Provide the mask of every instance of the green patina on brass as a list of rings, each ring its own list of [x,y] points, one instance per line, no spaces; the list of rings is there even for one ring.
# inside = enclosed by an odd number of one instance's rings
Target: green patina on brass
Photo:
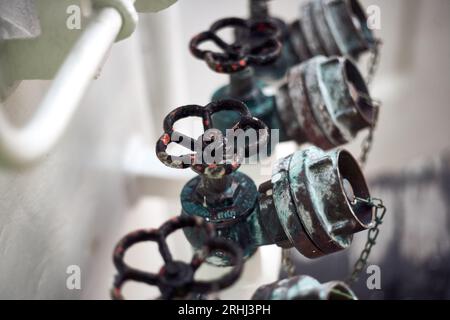
[[[292,68],[287,75],[287,81],[279,88],[277,106],[283,128],[286,133],[286,139],[295,141],[300,144],[307,142],[326,150],[345,144],[353,140],[357,133],[372,126],[375,119],[374,107],[372,106],[369,91],[361,74],[355,65],[348,59],[340,57],[327,58],[322,56],[318,56]]]
[[[271,180],[261,184],[258,191],[252,180],[244,174],[235,172],[227,176],[226,188],[223,193],[226,197],[215,203],[209,203],[202,196],[202,180],[208,177],[196,177],[186,184],[181,194],[182,214],[199,216],[216,225],[217,235],[237,242],[245,252],[245,258],[250,257],[259,246],[273,244],[286,248],[294,247],[306,257],[315,258],[347,248],[351,243],[353,234],[371,227],[373,222],[373,208],[353,201],[355,197],[366,199],[370,197],[366,183],[355,159],[345,150],[322,151],[314,146],[279,160],[274,168]],[[186,231],[186,236],[194,248],[199,248],[202,238],[201,234]],[[217,254],[210,262],[219,265],[225,266],[229,263],[226,257]],[[209,194],[214,193],[210,189]]]
[[[234,94],[230,87],[237,87],[243,84],[232,79],[229,86],[222,87],[214,94],[213,99],[225,96],[243,100],[248,104],[253,115],[262,119],[270,129],[279,129],[279,141],[295,141],[299,144],[310,143],[327,150],[344,144],[352,140],[358,132],[371,127],[376,119],[365,80],[351,60],[344,58],[333,58],[333,56],[343,56],[355,60],[365,52],[377,53],[379,42],[367,26],[364,10],[357,0],[309,1],[301,5],[299,19],[288,25],[281,19],[270,17],[267,1],[254,0],[250,2],[250,19],[266,19],[277,25],[279,32],[279,39],[283,46],[280,57],[270,64],[253,66],[255,77],[253,89],[246,89],[254,95],[250,97],[240,94]],[[287,73],[287,78],[282,83],[273,97],[265,97],[261,90],[260,80],[268,81],[282,78]],[[222,128],[233,119],[229,113],[217,120],[218,126]],[[250,42],[259,40],[250,37]],[[268,110],[269,105],[277,110]]]
[[[244,258],[248,258],[256,251],[257,245],[253,238],[258,233],[255,228],[258,224],[255,220],[258,208],[257,204],[258,198],[258,194],[256,186],[252,180],[244,174],[239,172],[234,172],[225,178],[229,180],[228,185],[221,194],[228,195],[215,203],[208,203],[206,197],[205,193],[200,190],[201,180],[206,178],[199,176],[192,179],[184,186],[180,196],[182,207],[182,215],[193,216],[199,216],[214,224],[216,228],[217,235],[224,238],[229,239],[239,244],[244,251]],[[192,229],[185,229],[184,231],[187,238],[195,249],[199,249],[203,242],[203,236]],[[219,259],[209,259],[212,263],[220,265],[227,265],[229,260],[219,254]]]
[[[377,50],[378,42],[372,31],[367,25],[367,18],[363,8],[358,0],[310,0],[300,6],[298,19],[290,23],[271,16],[267,0],[250,0],[250,17],[254,19],[272,19],[281,31],[280,40],[283,45],[282,53],[279,59],[270,65],[255,67],[257,77],[266,81],[281,79],[289,68],[318,55],[329,56],[347,56],[357,60],[361,54]]]
[[[243,249],[245,258],[250,257],[259,246],[273,244],[286,248],[294,247],[306,257],[314,258],[347,248],[351,244],[353,234],[371,227],[374,217],[373,206],[354,199],[369,199],[370,195],[362,173],[355,159],[347,152],[341,149],[326,151],[312,146],[279,160],[273,168],[272,179],[261,184],[258,189],[249,177],[236,171],[239,167],[246,151],[249,157],[256,155],[256,151],[268,141],[268,127],[261,121],[251,116],[244,103],[234,100],[222,100],[211,103],[204,107],[196,105],[181,106],[167,115],[164,121],[164,132],[156,144],[156,155],[166,165],[173,168],[191,168],[200,175],[189,181],[181,192],[182,215],[201,217],[215,225],[218,236],[234,241]],[[212,163],[205,162],[206,158],[199,157],[214,140],[222,148],[227,149],[227,139],[220,134],[214,136],[213,140],[200,137],[203,142],[201,153],[192,153],[181,156],[172,155],[168,151],[168,147],[172,142],[179,143],[180,133],[173,129],[176,122],[181,119],[193,116],[202,117],[204,130],[210,129],[213,116],[223,110],[227,110],[239,113],[241,117],[230,127],[237,132],[244,133],[250,129],[259,131],[258,140],[239,147],[230,155],[224,153]],[[220,251],[215,251],[209,262],[225,266],[231,264],[228,256]],[[187,230],[185,234],[195,249],[200,249],[203,234]],[[192,143],[188,146],[194,151],[196,143]],[[204,131],[209,137],[210,131]],[[193,139],[184,135],[184,139]],[[214,129],[215,134],[221,131]]]
[[[343,282],[339,281],[332,281],[322,284],[315,279],[309,276],[301,275],[278,281],[270,284],[264,285],[257,289],[252,297],[253,300],[357,300],[356,296],[349,286]]]
[[[208,34],[202,33],[191,40],[191,52],[198,58],[205,60],[212,69],[217,72],[230,74],[230,82],[213,93],[212,101],[231,98],[245,102],[253,116],[263,121],[271,129],[278,130],[279,141],[295,141],[299,144],[309,143],[327,150],[351,141],[359,131],[371,127],[375,120],[371,99],[362,75],[349,59],[357,59],[361,53],[377,50],[378,42],[367,25],[364,12],[357,0],[318,0],[307,2],[301,6],[299,19],[289,25],[277,18],[270,17],[266,1],[250,1],[251,17],[247,20],[239,20],[241,24],[249,25],[250,32],[237,23],[236,18],[222,19],[213,24]],[[227,46],[210,36],[225,26],[233,26],[235,38],[233,44]],[[225,112],[213,118],[215,126],[225,132],[235,121],[235,115],[231,112]],[[286,73],[288,75],[276,92],[269,94],[261,80],[281,79]],[[222,49],[222,53],[201,50],[197,47],[204,41],[213,41]],[[261,59],[256,63],[251,63],[250,55],[262,57],[266,55],[271,51],[271,59]],[[278,42],[279,47],[269,45],[268,39]],[[262,20],[265,28],[260,28]]]
[[[374,108],[371,103],[370,94],[363,77],[356,66],[348,59],[340,57],[327,58],[323,56],[318,56],[292,68],[289,72],[286,80],[279,88],[274,96],[265,95],[263,91],[265,85],[254,79],[253,72],[250,68],[231,75],[230,84],[219,89],[212,97],[213,101],[225,98],[234,98],[245,102],[253,116],[263,121],[271,129],[279,129],[279,141],[295,140],[298,144],[309,143],[327,150],[351,142],[360,131],[371,127],[375,120]],[[225,111],[216,114],[213,120],[214,126],[224,131],[236,122],[237,115]]]
[[[254,76],[254,72],[252,68],[247,68],[239,72],[230,74],[230,83],[218,89],[212,96],[212,101],[216,101],[231,98],[244,102],[253,116],[261,120],[271,129],[279,129],[282,127],[281,122],[276,105],[276,97],[273,95],[267,95],[264,93],[265,83],[255,80]],[[238,115],[231,112],[225,112],[223,113],[217,113],[213,119],[214,126],[224,132],[231,127],[237,120]],[[282,141],[286,139],[282,129],[279,136]],[[270,143],[267,145],[270,147]]]

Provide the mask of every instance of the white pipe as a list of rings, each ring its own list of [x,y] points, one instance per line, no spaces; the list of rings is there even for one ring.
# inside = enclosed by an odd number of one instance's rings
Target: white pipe
[[[162,133],[161,131],[162,119],[176,106],[184,105],[188,101],[192,101],[192,97],[189,96],[188,85],[188,78],[186,75],[186,62],[183,55],[179,53],[187,52],[187,45],[185,40],[182,36],[183,32],[181,7],[181,1],[178,5],[142,21],[145,32],[140,35],[144,48],[149,48],[145,53],[148,57],[143,65],[146,71],[149,99],[151,103],[151,113],[152,113],[154,140],[158,139]],[[184,127],[188,130],[193,129],[192,127]]]
[[[5,116],[2,109],[0,109],[0,163],[17,167],[29,165],[35,162],[50,151],[61,137],[68,126],[72,117],[90,82],[96,74],[106,54],[115,40],[122,26],[122,19],[120,14],[115,8],[105,7],[94,13],[94,17],[75,44],[54,79],[51,86],[42,101],[34,116],[26,126],[20,128],[14,127]]]

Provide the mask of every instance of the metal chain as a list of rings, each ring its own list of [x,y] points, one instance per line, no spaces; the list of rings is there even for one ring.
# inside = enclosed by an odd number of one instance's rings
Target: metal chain
[[[362,168],[366,163],[369,153],[372,148],[373,142],[374,131],[378,120],[379,108],[382,104],[378,101],[373,99],[365,93],[359,92],[359,96],[363,99],[374,108],[374,121],[367,135],[362,142],[361,149],[361,153],[359,161]],[[380,39],[376,39],[376,42],[374,46],[371,51],[368,65],[368,69],[366,79],[366,83],[369,87],[373,80],[379,65],[380,57],[380,52],[379,48],[382,43]]]
[[[366,204],[376,209],[375,216],[375,223],[373,227],[368,231],[368,237],[364,247],[360,254],[358,259],[354,265],[353,270],[351,274],[347,280],[346,279],[347,284],[351,284],[357,281],[362,271],[366,266],[372,247],[376,244],[376,240],[379,234],[379,226],[381,225],[386,212],[386,208],[383,203],[382,199],[375,198],[363,199],[355,196],[354,203],[361,202]]]
[[[373,115],[374,119],[366,137],[363,140],[361,146],[361,153],[359,159],[360,167],[364,167],[367,161],[368,156],[372,148],[373,144],[374,132],[378,122],[380,106],[381,106],[381,102],[372,98],[366,94],[359,92],[359,97],[363,99],[372,106],[374,111]]]
[[[386,208],[381,199],[374,198],[364,199],[355,196],[354,203],[361,202],[375,208],[375,224],[368,232],[368,237],[363,249],[357,261],[355,262],[352,273],[346,281],[349,284],[353,283],[357,281],[362,271],[366,266],[372,247],[376,244],[376,240],[379,234],[379,226],[381,225],[386,212]],[[361,167],[365,165],[367,161],[368,155],[372,148],[373,144],[374,132],[378,121],[381,102],[373,99],[369,96],[360,92],[358,95],[374,108],[374,120],[367,135],[362,142],[361,149],[361,154],[359,160]],[[366,80],[367,85],[370,86],[373,80],[379,65],[380,57],[380,49],[381,41],[377,38],[376,43],[371,52]]]
[[[291,258],[290,251],[289,249],[282,249],[282,265],[288,276],[288,277],[292,277],[295,276],[296,273],[295,266]]]
[[[368,66],[366,79],[366,83],[369,87],[372,82],[378,69],[380,60],[380,51],[379,47],[380,47],[382,43],[380,39],[375,39],[376,43],[370,51],[370,56],[368,62]]]

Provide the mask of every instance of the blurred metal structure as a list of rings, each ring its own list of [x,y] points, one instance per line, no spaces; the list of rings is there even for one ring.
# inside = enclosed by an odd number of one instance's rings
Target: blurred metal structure
[[[215,101],[230,98],[239,100],[245,103],[253,116],[267,124],[269,128],[278,128],[277,117],[275,113],[275,99],[271,96],[267,96],[263,91],[265,85],[256,79],[253,69],[255,66],[268,65],[276,62],[282,52],[282,45],[278,38],[279,31],[277,24],[268,19],[243,19],[231,17],[215,21],[209,29],[193,37],[190,42],[190,51],[195,58],[204,60],[211,70],[216,72],[229,74],[230,83],[215,91],[211,99]],[[232,126],[236,119],[230,111],[212,119],[214,126],[224,131]],[[217,34],[225,28],[232,28],[233,32],[238,35],[232,44],[227,43]],[[206,42],[212,42],[225,52],[215,52],[208,50],[200,50],[200,45]]]
[[[271,17],[268,4],[270,0],[249,0],[250,10],[250,16],[255,17],[269,19],[276,23],[282,31],[280,38],[283,44],[283,53],[280,59],[274,64],[270,66],[255,66],[258,77],[267,80],[281,79],[289,68],[299,63],[319,55],[328,56],[344,56],[357,60],[362,53],[371,52],[378,56],[378,48],[379,42],[375,37],[372,31],[368,26],[365,12],[358,0],[313,0],[307,1],[300,6],[298,19],[288,24],[281,19],[275,17]]]
[[[344,56],[348,56],[357,59],[360,54],[373,50],[378,45],[372,31],[367,25],[367,18],[363,9],[358,0],[316,0],[306,2],[300,9],[299,19],[291,24],[291,39],[294,49],[301,61],[317,55],[324,55],[331,56],[335,55]]]
[[[305,143],[310,143],[324,149],[330,149],[347,143],[353,140],[359,131],[372,127],[375,120],[375,114],[369,92],[364,79],[358,69],[348,58],[336,57],[327,58],[323,56],[318,56],[290,69],[286,83],[279,88],[276,105],[281,122],[282,137],[286,140],[293,140],[300,144]]]
[[[350,288],[344,282],[338,281],[333,281],[321,284],[319,281],[309,276],[302,276],[304,275],[280,280],[271,284],[260,286],[251,298],[254,300],[357,300],[356,296]]]
[[[115,278],[111,295],[113,299],[120,300],[124,299],[122,292],[122,286],[128,281],[136,281],[158,287],[161,293],[160,299],[179,299],[194,298],[198,295],[204,295],[232,286],[239,278],[243,268],[243,261],[242,252],[239,247],[232,242],[216,236],[213,225],[198,217],[173,217],[157,229],[142,229],[131,232],[122,238],[115,247],[113,255],[113,260],[118,272]],[[189,263],[173,259],[166,240],[169,235],[178,230],[186,228],[190,228],[205,235],[204,242],[200,251],[196,252]],[[156,242],[165,263],[157,274],[131,267],[124,260],[126,251],[136,244],[149,241]],[[234,266],[228,273],[216,279],[205,281],[195,279],[195,274],[198,269],[205,261],[207,257],[217,251],[227,255]]]

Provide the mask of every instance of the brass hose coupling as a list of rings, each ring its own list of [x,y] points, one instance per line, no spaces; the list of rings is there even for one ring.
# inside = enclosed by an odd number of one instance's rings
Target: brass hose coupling
[[[285,158],[278,161],[273,170],[272,179],[259,186],[260,204],[259,219],[263,238],[284,248],[294,247],[303,255],[310,258],[314,258],[342,250],[350,246],[353,234],[370,228],[374,220],[374,211],[372,207],[355,201],[355,197],[367,199],[371,196],[363,175],[356,161],[349,152],[341,149],[326,152],[314,147],[302,151],[299,151]]]
[[[301,275],[290,278],[277,281],[273,283],[261,286],[257,289],[252,297],[253,300],[357,300],[356,296],[349,286],[343,282],[339,281],[332,281],[322,284],[318,281],[310,276]]]
[[[353,140],[359,131],[372,127],[376,119],[374,106],[364,79],[358,69],[348,58],[336,57],[327,58],[323,56],[318,56],[290,69],[286,83],[281,86],[278,91],[276,107],[281,120],[282,136],[287,140],[294,140],[300,144],[307,142],[326,150],[345,144]]]

